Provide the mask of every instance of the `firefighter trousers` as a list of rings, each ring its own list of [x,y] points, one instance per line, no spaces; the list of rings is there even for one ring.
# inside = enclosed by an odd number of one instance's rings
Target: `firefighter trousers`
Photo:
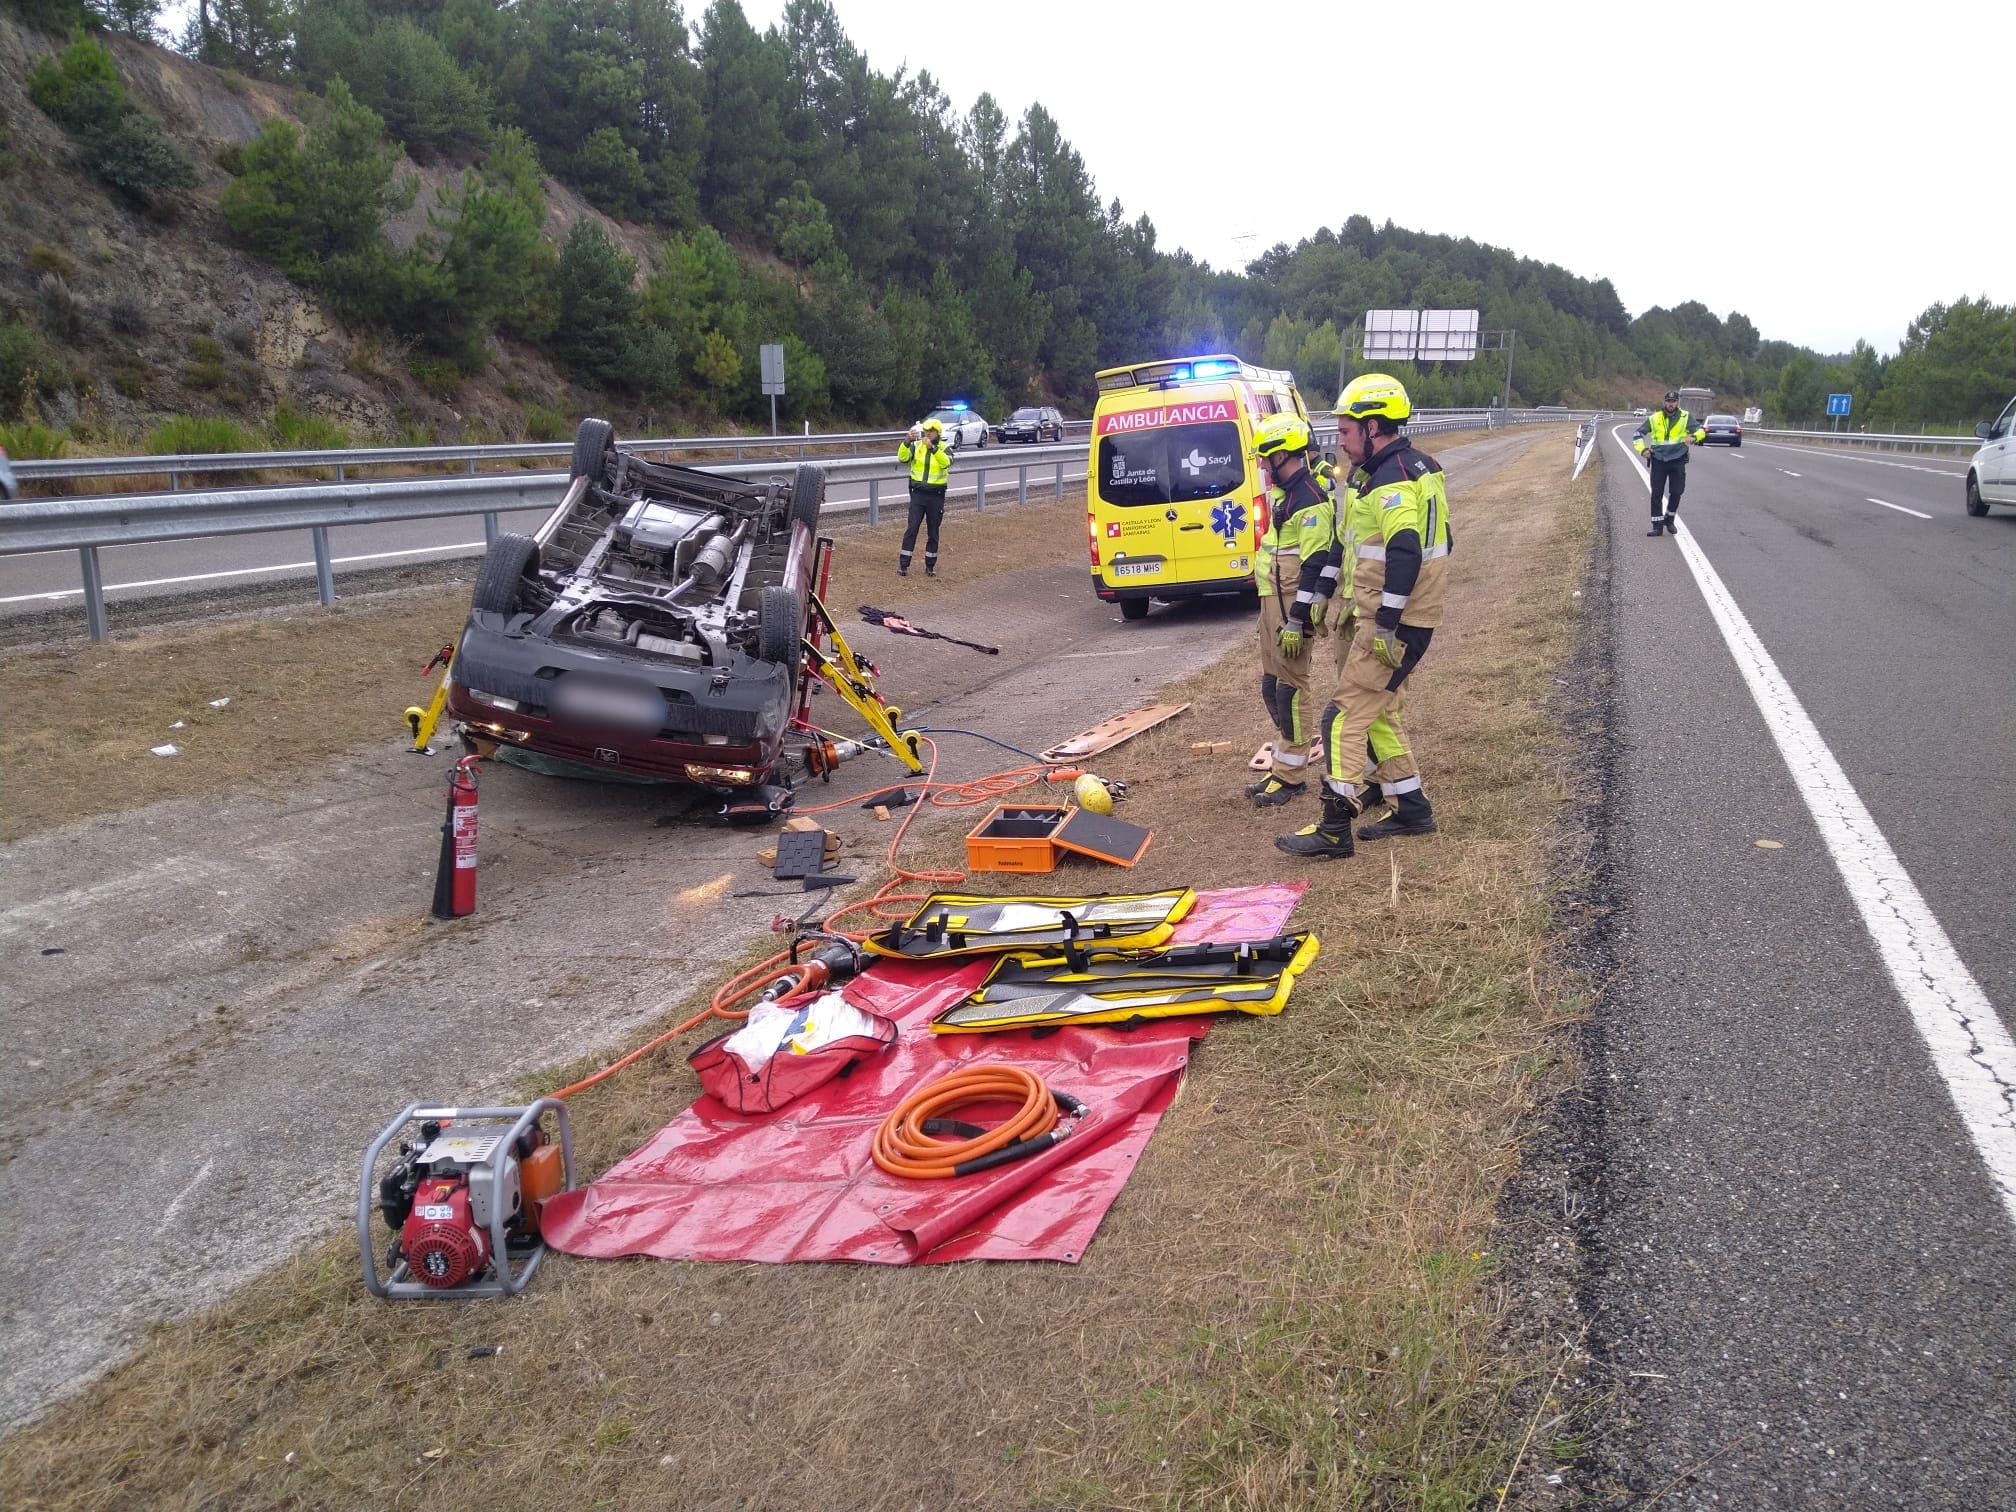
[[[1296,658],[1287,657],[1278,644],[1279,632],[1291,621],[1284,608],[1292,602],[1299,575],[1299,554],[1292,552],[1275,553],[1272,584],[1262,582],[1258,638],[1262,701],[1278,736],[1272,743],[1271,771],[1284,782],[1302,782],[1306,775],[1308,745],[1315,737],[1318,632],[1305,635],[1303,651]]]
[[[1402,624],[1396,634],[1405,648],[1400,669],[1389,668],[1371,653],[1369,636],[1361,627],[1349,638],[1340,661],[1336,692],[1324,712],[1321,732],[1323,773],[1327,790],[1342,793],[1375,782],[1387,798],[1398,798],[1421,790],[1420,775],[1401,725],[1404,684],[1426,654],[1433,629]]]

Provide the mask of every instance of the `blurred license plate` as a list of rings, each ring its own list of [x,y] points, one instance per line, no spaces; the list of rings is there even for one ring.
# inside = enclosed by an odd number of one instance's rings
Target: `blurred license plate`
[[[1159,561],[1116,562],[1112,568],[1113,576],[1118,577],[1152,575],[1160,572],[1164,564]]]
[[[654,731],[663,725],[665,716],[664,696],[652,687],[563,679],[554,694],[553,707],[563,717],[611,727]]]

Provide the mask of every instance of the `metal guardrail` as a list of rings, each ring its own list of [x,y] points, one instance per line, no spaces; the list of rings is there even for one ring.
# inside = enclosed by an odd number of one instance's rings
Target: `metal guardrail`
[[[1970,456],[1984,444],[1975,436],[1936,436],[1904,434],[1789,430],[1745,427],[1745,437],[1771,438],[1809,443],[1825,443],[1861,446],[1876,450],[1957,451]]]
[[[394,465],[436,466],[462,462],[473,476],[482,464],[571,456],[573,440],[564,441],[437,446],[161,455],[133,457],[52,459],[14,462],[14,471],[22,481],[107,477],[169,477],[171,491],[179,490],[183,475],[224,472],[335,470],[337,482],[346,481],[347,470]],[[906,432],[890,431],[773,436],[740,435],[636,440],[622,443],[625,450],[669,460],[677,453],[730,451],[741,462],[749,451],[801,458],[814,448],[848,447],[849,457],[858,457],[864,444],[891,451]],[[1090,421],[1066,422],[1067,433],[1089,434]]]
[[[332,528],[454,516],[482,515],[486,544],[495,537],[501,512],[548,508],[559,499],[568,477],[560,472],[504,474],[108,495],[16,501],[0,513],[0,556],[64,550],[78,551],[89,634],[102,641],[107,634],[100,548],[297,529],[311,531],[319,600],[326,606],[336,598],[327,532]],[[967,478],[978,509],[986,508],[988,473],[1017,472],[1017,500],[1027,501],[1031,469],[1052,468],[1056,495],[1062,497],[1067,461],[1086,456],[1083,440],[960,452],[953,462],[954,493],[965,494]],[[1476,411],[1421,413],[1409,427],[1416,434],[1571,420],[1563,411]],[[829,481],[866,481],[868,521],[879,524],[880,484],[905,481],[908,473],[887,456],[823,461]],[[770,461],[708,464],[696,470],[727,477],[763,477],[775,471],[783,458]],[[624,450],[646,453],[663,449],[649,442],[626,444]],[[1319,440],[1335,437],[1333,423],[1313,428]]]

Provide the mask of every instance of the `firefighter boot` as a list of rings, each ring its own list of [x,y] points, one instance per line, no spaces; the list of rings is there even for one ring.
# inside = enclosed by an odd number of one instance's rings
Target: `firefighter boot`
[[[1361,826],[1357,832],[1358,839],[1371,841],[1436,833],[1436,827],[1430,804],[1418,789],[1387,800],[1394,807],[1391,815],[1377,822]]]
[[[1323,795],[1322,813],[1317,823],[1291,835],[1277,837],[1274,842],[1277,849],[1291,855],[1315,859],[1348,858],[1354,854],[1352,826],[1359,813],[1358,806],[1351,798],[1327,791]]]
[[[1266,778],[1245,788],[1245,795],[1254,802],[1256,806],[1264,808],[1282,806],[1306,791],[1307,782],[1287,782],[1272,772]]]

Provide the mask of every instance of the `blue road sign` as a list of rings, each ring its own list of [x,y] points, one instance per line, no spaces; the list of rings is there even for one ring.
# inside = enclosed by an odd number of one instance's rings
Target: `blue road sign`
[[[1848,416],[1851,412],[1852,395],[1848,393],[1835,393],[1828,396],[1826,413],[1830,416]]]

